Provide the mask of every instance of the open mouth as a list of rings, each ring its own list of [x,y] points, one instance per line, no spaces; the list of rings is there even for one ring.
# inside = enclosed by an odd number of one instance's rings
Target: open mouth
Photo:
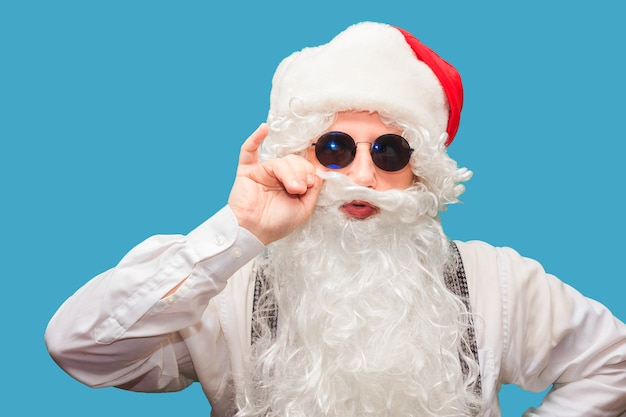
[[[356,200],[342,205],[340,208],[341,211],[350,217],[361,220],[365,219],[379,213],[380,209],[377,207],[366,201],[356,201]]]

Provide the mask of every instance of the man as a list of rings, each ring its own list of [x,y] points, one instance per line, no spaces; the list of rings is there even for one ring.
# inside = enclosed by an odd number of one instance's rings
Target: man
[[[626,416],[626,327],[603,307],[544,272],[540,265],[506,248],[494,248],[482,242],[449,242],[442,229],[437,212],[457,201],[472,173],[459,167],[446,153],[458,127],[462,103],[462,85],[456,70],[407,32],[384,24],[366,22],[352,26],[325,45],[297,52],[280,63],[274,78],[267,124],[262,124],[242,145],[237,174],[227,206],[185,236],[154,236],[136,247],[114,268],[91,280],[61,307],[49,324],[45,338],[52,357],[71,375],[92,387],[113,386],[139,391],[168,391],[181,389],[199,380],[216,416],[305,416],[437,416],[500,415],[497,393],[502,383],[513,383],[531,391],[554,387],[540,408],[528,410],[528,416]]]

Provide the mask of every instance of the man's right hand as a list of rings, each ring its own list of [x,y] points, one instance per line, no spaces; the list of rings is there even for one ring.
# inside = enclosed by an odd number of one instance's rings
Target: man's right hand
[[[289,234],[308,219],[312,212],[320,192],[323,180],[315,174],[315,165],[298,155],[291,155],[261,163],[258,158],[258,149],[268,133],[268,126],[264,123],[245,141],[241,148],[238,167],[234,184],[229,197],[228,204],[236,217],[240,226],[248,230],[266,245]]]

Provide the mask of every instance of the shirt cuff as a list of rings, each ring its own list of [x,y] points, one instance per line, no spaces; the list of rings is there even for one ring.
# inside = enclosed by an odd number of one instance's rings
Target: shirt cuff
[[[261,252],[265,246],[262,242],[246,229],[239,226],[235,217],[229,206],[225,206],[209,219],[190,232],[187,236],[187,248],[195,253],[195,257],[200,264],[211,257],[210,268],[219,275],[228,277]]]

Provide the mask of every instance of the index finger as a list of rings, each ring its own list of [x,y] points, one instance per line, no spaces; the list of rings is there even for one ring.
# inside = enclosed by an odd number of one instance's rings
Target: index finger
[[[263,141],[267,135],[269,130],[267,123],[261,123],[257,129],[250,135],[242,145],[240,150],[239,161],[240,165],[254,164],[258,162],[258,149]]]

